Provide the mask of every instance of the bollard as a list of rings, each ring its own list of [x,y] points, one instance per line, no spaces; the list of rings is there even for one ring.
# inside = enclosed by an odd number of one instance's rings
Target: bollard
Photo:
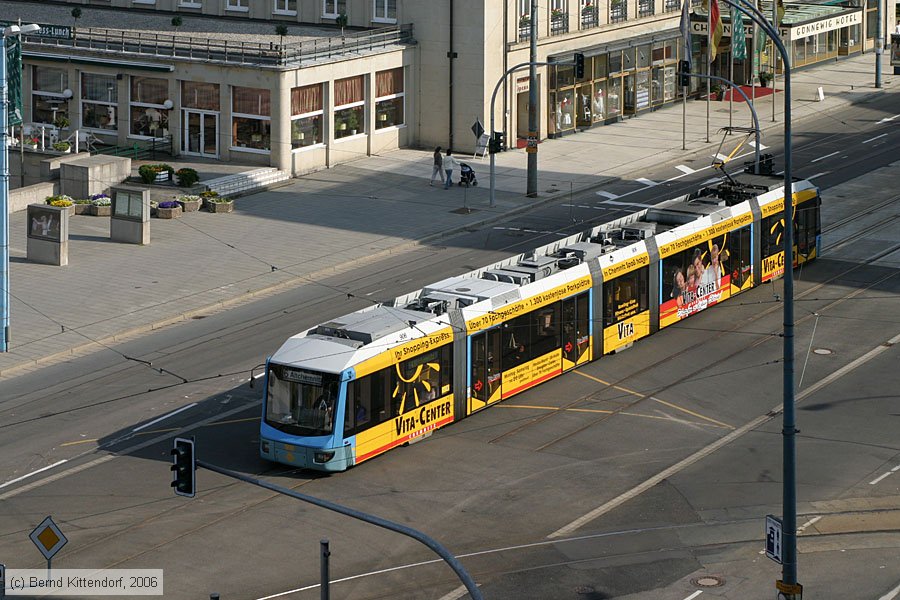
[[[220,596],[218,593],[210,593],[209,597],[210,599],[211,600],[219,600]]]
[[[329,560],[330,554],[329,547],[329,543],[327,539],[320,540],[321,558],[321,600],[329,600]]]

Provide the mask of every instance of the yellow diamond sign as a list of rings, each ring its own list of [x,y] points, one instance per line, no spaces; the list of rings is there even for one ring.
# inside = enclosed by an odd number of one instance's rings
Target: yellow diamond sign
[[[30,533],[30,538],[47,560],[49,560],[66,544],[68,540],[59,529],[50,516],[48,516]]]

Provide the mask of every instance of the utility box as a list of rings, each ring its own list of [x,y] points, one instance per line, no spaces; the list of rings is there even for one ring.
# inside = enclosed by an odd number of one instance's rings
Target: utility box
[[[27,260],[39,263],[65,267],[68,263],[68,240],[70,207],[59,207],[42,204],[32,204],[27,206]]]
[[[146,245],[150,244],[150,191],[126,186],[113,186],[111,190],[112,207],[110,225],[110,240],[119,242]]]

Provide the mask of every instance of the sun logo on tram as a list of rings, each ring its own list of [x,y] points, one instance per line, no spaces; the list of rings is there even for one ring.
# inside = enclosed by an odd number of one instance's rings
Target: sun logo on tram
[[[392,393],[392,397],[395,401],[399,400],[401,414],[406,412],[408,407],[413,408],[426,404],[437,397],[440,366],[439,362],[428,362],[417,365],[409,377],[404,377],[400,363],[395,366],[398,381]],[[410,401],[413,405],[407,405]]]

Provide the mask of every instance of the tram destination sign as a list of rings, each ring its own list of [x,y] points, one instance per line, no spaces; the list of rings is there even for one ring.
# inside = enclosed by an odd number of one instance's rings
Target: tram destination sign
[[[27,34],[30,35],[47,38],[64,39],[73,39],[73,30],[72,26],[51,24],[38,24],[40,28],[37,32]],[[5,21],[0,20],[0,26],[5,27],[18,24],[17,22]]]

